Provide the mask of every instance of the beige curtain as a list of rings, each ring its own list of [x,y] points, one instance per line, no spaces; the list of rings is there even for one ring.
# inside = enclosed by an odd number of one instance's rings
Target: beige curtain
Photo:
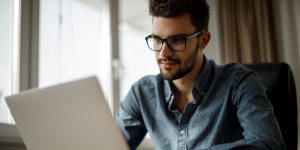
[[[277,52],[275,39],[274,26],[272,18],[272,7],[271,0],[220,0],[221,25],[223,38],[224,54],[224,62],[227,63],[233,62],[248,63],[274,62],[278,60],[277,56]]]

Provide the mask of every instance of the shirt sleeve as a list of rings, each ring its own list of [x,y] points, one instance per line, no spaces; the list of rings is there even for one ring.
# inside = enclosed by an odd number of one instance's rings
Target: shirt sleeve
[[[267,149],[278,150],[285,149],[279,126],[277,121],[273,113],[273,108],[271,104],[267,98],[265,93],[266,89],[262,84],[254,72],[250,71],[246,71],[237,75],[237,80],[235,81],[232,100],[233,100],[233,104],[236,110],[237,116],[241,126],[243,129],[243,133],[244,139],[236,141],[235,142],[223,145],[222,147],[228,149],[242,149],[240,150],[249,149]],[[218,149],[219,146],[211,148],[214,149]]]
[[[131,149],[136,149],[136,147],[140,144],[147,132],[146,128],[143,121],[137,96],[136,95],[134,91],[134,87],[132,87],[129,92],[125,98],[121,103],[120,109],[116,117],[118,123],[123,133],[124,137],[125,137],[130,148]]]

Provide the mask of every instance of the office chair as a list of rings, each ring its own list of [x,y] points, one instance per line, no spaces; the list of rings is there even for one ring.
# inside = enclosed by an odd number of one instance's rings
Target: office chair
[[[279,124],[285,145],[287,150],[297,150],[298,135],[297,120],[297,103],[296,90],[294,78],[291,69],[289,65],[285,63],[267,63],[263,64],[245,64],[246,67],[256,72],[267,89],[266,92],[268,98],[272,104],[274,110],[274,114]]]

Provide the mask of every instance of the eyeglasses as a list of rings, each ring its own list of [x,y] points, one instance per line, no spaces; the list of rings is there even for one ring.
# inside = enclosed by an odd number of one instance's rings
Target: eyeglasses
[[[166,42],[169,48],[174,51],[180,51],[185,49],[186,47],[186,41],[203,33],[205,32],[203,31],[199,31],[201,32],[197,32],[190,35],[184,36],[176,36],[170,37],[166,39],[162,39],[154,35],[150,35],[146,37],[145,38],[145,39],[150,50],[156,51],[160,51],[162,49],[164,42]]]

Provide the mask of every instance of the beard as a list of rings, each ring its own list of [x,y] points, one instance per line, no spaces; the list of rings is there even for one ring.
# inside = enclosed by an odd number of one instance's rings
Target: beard
[[[199,51],[199,44],[198,42],[195,48],[192,53],[188,56],[186,60],[183,62],[177,59],[175,59],[171,57],[165,57],[157,60],[157,63],[160,64],[161,64],[162,61],[171,61],[175,63],[176,63],[177,66],[179,66],[179,68],[174,68],[176,69],[170,68],[172,69],[167,68],[163,69],[160,67],[159,66],[161,77],[162,75],[163,79],[171,81],[174,80],[181,78],[187,74],[192,71],[196,63],[198,57]],[[183,63],[183,67],[182,65]]]

